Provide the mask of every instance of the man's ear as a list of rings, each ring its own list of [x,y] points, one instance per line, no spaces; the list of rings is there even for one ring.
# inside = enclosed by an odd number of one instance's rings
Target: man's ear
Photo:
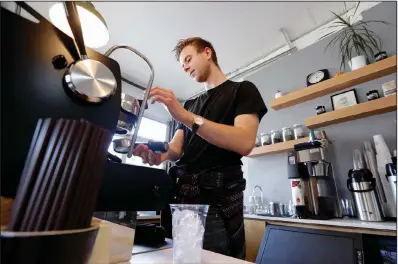
[[[211,60],[212,52],[212,50],[208,47],[207,46],[204,50],[206,57],[208,60]]]

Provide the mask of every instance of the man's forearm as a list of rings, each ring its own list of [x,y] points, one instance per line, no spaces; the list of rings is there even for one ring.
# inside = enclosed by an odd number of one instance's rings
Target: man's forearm
[[[169,144],[169,148],[167,152],[163,154],[162,155],[162,162],[166,160],[172,161],[176,161],[181,158],[182,153],[183,152],[177,149],[179,148],[173,145],[174,144]]]
[[[205,119],[204,123],[200,127],[196,133],[210,143],[217,146],[240,154],[243,156],[245,156],[249,154],[255,145],[255,132],[254,134],[248,130],[240,127],[232,126],[221,124],[216,123],[209,120]],[[191,113],[189,111],[181,122],[188,127],[192,129],[194,115]]]

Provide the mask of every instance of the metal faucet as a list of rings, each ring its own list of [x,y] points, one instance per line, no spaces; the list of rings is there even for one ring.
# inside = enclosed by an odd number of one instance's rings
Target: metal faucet
[[[260,211],[264,210],[263,195],[262,188],[260,186],[256,185],[253,189],[253,191],[252,196],[255,197],[255,191],[257,187],[260,191],[260,201],[257,205],[256,203],[256,211]]]
[[[256,185],[254,188],[253,193],[255,190],[255,188],[259,188],[262,194],[262,188],[260,186]]]

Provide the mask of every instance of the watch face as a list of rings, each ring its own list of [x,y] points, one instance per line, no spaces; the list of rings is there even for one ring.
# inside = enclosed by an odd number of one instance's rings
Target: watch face
[[[194,123],[196,123],[198,125],[202,125],[204,122],[203,118],[202,118],[199,116],[195,116],[194,119]]]
[[[309,76],[308,81],[312,84],[318,83],[319,82],[323,80],[321,79],[323,79],[325,75],[324,72],[320,71],[316,71],[318,72],[313,73]]]

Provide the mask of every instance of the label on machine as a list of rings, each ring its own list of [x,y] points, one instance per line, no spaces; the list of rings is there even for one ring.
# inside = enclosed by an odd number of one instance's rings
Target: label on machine
[[[305,192],[305,187],[304,182],[300,179],[291,179],[292,198],[294,207],[295,206],[304,206],[305,204],[304,196]]]

